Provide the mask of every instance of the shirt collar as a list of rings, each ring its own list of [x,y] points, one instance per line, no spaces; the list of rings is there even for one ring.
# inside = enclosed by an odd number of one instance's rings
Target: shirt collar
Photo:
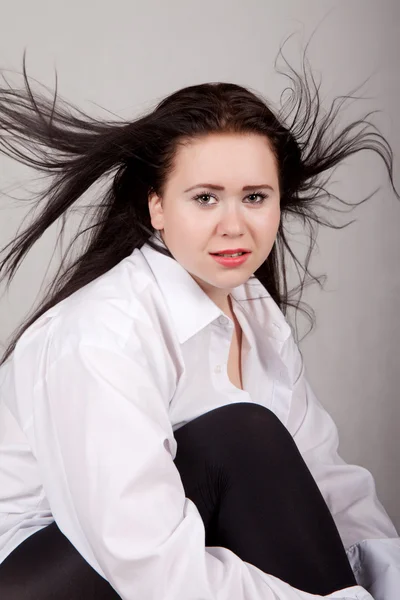
[[[219,317],[225,313],[215,304],[186,270],[178,261],[153,249],[149,244],[145,243],[140,249],[151,269],[164,298],[175,325],[179,341],[183,343]],[[243,309],[267,335],[282,343],[289,337],[291,330],[283,314],[261,282],[253,275],[248,281],[234,288],[231,294],[234,300],[238,301]],[[153,234],[150,239],[155,244],[166,248],[161,236]]]

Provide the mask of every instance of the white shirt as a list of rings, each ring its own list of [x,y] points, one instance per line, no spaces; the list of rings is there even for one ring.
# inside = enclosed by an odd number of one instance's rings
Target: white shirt
[[[337,454],[338,436],[333,421],[315,397],[306,378],[301,355],[284,315],[255,276],[232,291],[233,310],[243,330],[242,372],[244,391],[237,388],[228,380],[227,364],[233,324],[178,262],[145,244],[103,275],[49,310],[25,331],[11,357],[0,369],[0,564],[25,538],[54,521],[89,564],[111,583],[123,600],[302,600],[319,597],[298,590],[246,562],[224,547],[205,547],[205,527],[195,504],[186,497],[180,476],[174,463],[177,447],[173,431],[213,408],[236,402],[254,402],[270,408],[290,431],[333,514],[359,585],[330,594],[327,598],[371,599],[368,588],[375,600],[398,600],[400,589],[400,542],[393,524],[376,497],[373,478],[365,468],[347,465]]]

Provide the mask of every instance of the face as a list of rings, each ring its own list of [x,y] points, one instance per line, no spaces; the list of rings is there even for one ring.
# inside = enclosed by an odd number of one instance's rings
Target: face
[[[164,242],[173,256],[188,272],[214,302],[222,309],[227,306],[228,296],[233,288],[245,282],[267,258],[275,242],[280,220],[280,198],[276,162],[265,136],[254,134],[213,134],[180,147],[176,153],[174,169],[166,183],[164,194],[162,198],[154,194],[149,197],[149,209],[153,228],[159,230]],[[211,253],[243,248],[251,251],[240,266],[224,265],[216,261]],[[249,185],[251,189],[244,190]]]

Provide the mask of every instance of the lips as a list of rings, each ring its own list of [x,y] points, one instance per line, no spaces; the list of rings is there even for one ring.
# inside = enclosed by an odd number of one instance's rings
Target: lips
[[[245,251],[244,253],[236,256],[222,256],[218,254],[211,254],[214,260],[222,266],[228,268],[235,268],[240,266],[246,262],[247,258],[250,253]]]
[[[248,253],[251,251],[250,250],[243,248],[240,248],[236,249],[231,249],[221,250],[217,252],[211,252],[209,253],[215,255],[224,254],[231,254],[244,253]]]

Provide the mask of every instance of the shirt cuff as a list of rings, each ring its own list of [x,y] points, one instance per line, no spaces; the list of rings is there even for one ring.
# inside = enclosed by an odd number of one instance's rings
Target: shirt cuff
[[[328,596],[330,600],[336,598],[343,600],[374,600],[370,594],[363,588],[358,585],[347,588],[341,590],[333,593]]]
[[[357,583],[370,593],[375,600],[398,600],[400,591],[400,538],[384,538],[382,539],[371,539],[365,540],[353,545],[347,549],[347,555],[355,576]]]

